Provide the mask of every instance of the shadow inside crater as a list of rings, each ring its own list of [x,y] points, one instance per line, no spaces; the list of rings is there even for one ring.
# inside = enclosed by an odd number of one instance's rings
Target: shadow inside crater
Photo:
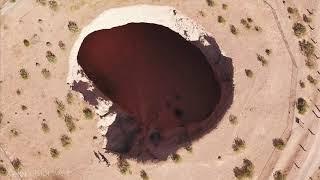
[[[120,155],[126,158],[131,158],[141,162],[166,160],[168,156],[176,152],[179,148],[188,146],[214,129],[218,124],[233,101],[233,68],[231,59],[222,55],[218,45],[212,37],[204,35],[200,37],[198,41],[187,41],[177,33],[164,26],[145,23],[132,23],[110,29],[96,31],[88,35],[83,42],[78,53],[78,63],[82,67],[84,75],[90,79],[95,87],[93,91],[88,90],[89,84],[81,81],[72,83],[72,89],[81,93],[90,104],[96,106],[98,97],[112,101],[114,105],[111,110],[117,113],[116,119],[109,127],[106,136],[107,140],[106,151]]]

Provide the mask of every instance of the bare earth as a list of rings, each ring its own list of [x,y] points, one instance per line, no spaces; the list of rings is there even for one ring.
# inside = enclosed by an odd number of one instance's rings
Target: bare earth
[[[89,179],[141,179],[140,172],[143,168],[151,179],[161,180],[168,179],[236,179],[233,169],[241,166],[244,158],[249,159],[254,165],[253,179],[272,179],[275,171],[280,170],[289,180],[320,179],[320,127],[319,120],[312,111],[320,116],[320,112],[315,108],[319,101],[317,85],[309,83],[306,76],[311,75],[316,79],[320,79],[317,67],[310,69],[305,64],[306,57],[300,52],[299,41],[306,39],[314,44],[316,57],[320,56],[318,49],[320,21],[319,0],[295,0],[283,2],[278,0],[240,0],[236,2],[231,0],[215,0],[214,6],[208,6],[206,0],[81,0],[58,0],[58,10],[52,10],[46,5],[41,5],[34,0],[17,0],[13,2],[0,0],[0,110],[2,117],[0,123],[0,166],[5,167],[7,171],[6,175],[0,175],[0,179]],[[107,9],[137,4],[147,4],[172,6],[194,20],[212,34],[224,55],[231,58],[234,68],[234,98],[232,104],[216,129],[192,144],[192,154],[182,148],[178,152],[182,159],[178,164],[169,159],[159,163],[150,163],[144,164],[129,160],[131,174],[122,175],[117,166],[117,157],[111,154],[104,154],[111,164],[108,168],[104,162],[99,163],[93,152],[103,152],[104,137],[97,130],[98,115],[89,120],[84,116],[83,109],[90,106],[74,93],[72,103],[67,103],[67,94],[70,88],[66,83],[69,53],[79,34],[68,31],[68,21],[75,21],[80,29],[88,24],[97,16]],[[57,112],[57,99],[65,105],[63,112],[71,115],[76,128],[73,132],[69,131],[63,118]],[[298,114],[295,104],[298,97],[303,97],[308,103],[307,111],[304,115]],[[246,141],[246,148],[239,152],[234,152],[231,146],[236,136]],[[306,33],[300,37],[295,36],[292,27],[296,21],[306,25]],[[284,150],[277,150],[271,142],[275,138],[282,138],[286,143]],[[57,63],[48,63],[45,53],[49,50],[55,54]],[[64,134],[72,139],[71,144],[63,147],[59,138]],[[250,28],[246,28],[240,21],[249,17],[253,20]],[[21,161],[21,169],[15,169],[10,162],[17,158]],[[263,55],[268,62],[264,67],[257,59],[257,54]],[[59,156],[54,159],[50,153],[50,147],[59,150]],[[231,124],[228,119],[230,114],[237,116],[238,124]],[[19,72],[23,68],[29,73],[28,79],[22,79]],[[44,67],[52,73],[48,80],[41,74]],[[253,78],[246,77],[245,68],[253,71]],[[294,14],[288,13],[287,7],[297,8],[298,12]],[[235,35],[230,32],[230,24],[237,28],[238,33]],[[311,18],[312,22],[307,23],[303,21],[303,13]],[[224,24],[217,22],[218,16],[222,16],[225,20]],[[63,50],[58,45],[58,41],[63,41],[66,46]],[[43,123],[48,124],[49,130],[44,132]],[[24,46],[24,39],[29,40],[29,47]],[[306,84],[303,89],[299,84],[300,80]],[[265,53],[266,49],[272,50],[270,56]],[[223,3],[228,5],[226,9],[221,8]],[[254,26],[260,26],[260,30],[256,31]],[[16,94],[19,88],[21,95]],[[300,119],[298,124],[295,117]],[[27,107],[24,111],[22,105]]]

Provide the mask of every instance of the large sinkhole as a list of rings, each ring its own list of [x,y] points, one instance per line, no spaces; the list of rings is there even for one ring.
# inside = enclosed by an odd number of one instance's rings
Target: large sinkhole
[[[216,77],[213,69],[200,49],[169,28],[157,24],[139,23],[130,23],[125,25],[93,32],[84,38],[78,53],[78,63],[97,89],[115,104],[117,114],[117,118],[109,128],[106,136],[107,140],[106,151],[141,160],[158,160],[165,159],[180,147],[191,143],[194,138],[198,136],[202,129],[206,129],[208,125],[201,123],[208,119],[214,111],[221,100],[222,88]]]

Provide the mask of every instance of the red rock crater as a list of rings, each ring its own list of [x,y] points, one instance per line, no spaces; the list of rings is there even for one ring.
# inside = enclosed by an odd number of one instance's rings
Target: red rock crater
[[[125,148],[117,151],[130,152],[138,137],[140,146],[148,141],[156,145],[171,138],[172,132],[179,128],[187,128],[205,119],[213,112],[220,99],[221,90],[218,82],[215,78],[212,68],[202,53],[198,48],[170,29],[160,25],[143,23],[131,23],[126,25],[94,32],[88,35],[84,40],[80,48],[78,55],[78,62],[88,77],[101,92],[121,108],[129,117],[135,121],[136,131],[124,140],[127,144]],[[119,136],[111,138],[116,141]]]

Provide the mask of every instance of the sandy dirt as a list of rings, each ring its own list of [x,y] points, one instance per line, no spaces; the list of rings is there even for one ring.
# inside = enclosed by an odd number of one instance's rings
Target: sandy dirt
[[[254,165],[253,179],[273,179],[274,171],[281,170],[290,179],[319,179],[320,147],[319,119],[315,115],[320,116],[320,112],[316,107],[319,101],[317,84],[308,83],[307,76],[311,75],[316,79],[320,78],[316,68],[310,69],[305,64],[306,57],[300,52],[299,41],[305,39],[315,44],[315,56],[320,56],[318,49],[319,35],[319,2],[315,0],[295,0],[283,2],[276,0],[242,0],[236,3],[231,0],[216,0],[214,6],[208,6],[207,1],[159,0],[82,0],[58,1],[58,8],[54,11],[46,5],[41,5],[34,0],[16,0],[16,3],[0,1],[1,8],[0,27],[0,111],[3,117],[0,126],[0,165],[6,168],[7,174],[0,179],[141,179],[140,172],[143,168],[151,179],[236,179],[233,169],[241,166],[243,159],[248,158]],[[233,78],[234,88],[234,96],[232,104],[217,127],[209,133],[192,143],[192,154],[181,147],[177,152],[181,157],[181,162],[176,163],[169,159],[163,162],[143,164],[129,159],[131,174],[123,175],[119,172],[116,155],[104,153],[103,147],[104,137],[99,134],[96,124],[100,117],[86,118],[82,110],[90,106],[75,92],[71,103],[67,97],[70,88],[66,82],[68,71],[70,51],[79,34],[68,31],[68,21],[75,21],[80,29],[86,26],[98,15],[111,8],[140,4],[147,4],[172,6],[194,20],[210,32],[224,55],[231,58],[234,70]],[[304,115],[298,114],[295,102],[298,97],[303,97],[308,103],[307,111]],[[295,36],[292,27],[296,21],[306,25],[306,33],[300,37]],[[239,152],[234,152],[232,145],[236,137],[243,139],[247,147]],[[275,149],[272,142],[274,138],[282,138],[286,143],[284,150]],[[110,161],[110,166],[98,161],[93,151],[102,153]],[[75,130],[67,129],[65,114],[69,114],[75,126]],[[72,139],[71,144],[64,147],[60,139],[64,134]],[[51,64],[47,59],[47,50],[55,54],[56,62]],[[21,162],[21,168],[15,170],[11,163],[17,157]],[[50,153],[50,148],[57,149],[60,155],[54,159]],[[242,18],[252,18],[252,22],[246,27],[241,22]],[[257,54],[263,56],[268,63],[264,66],[257,59]],[[20,76],[21,69],[25,69],[29,75],[26,80]],[[230,123],[229,118],[231,114],[237,117],[238,124]],[[303,21],[303,13],[312,18],[312,22],[307,23]],[[43,76],[43,68],[48,70],[52,73],[48,79]],[[230,25],[234,25],[239,33],[235,35],[230,32]],[[298,12],[293,14],[288,13],[287,7],[296,8]],[[253,73],[252,78],[246,76],[245,69],[250,69]],[[219,23],[217,16],[222,16],[226,22]],[[59,41],[63,41],[65,48],[59,48]],[[304,81],[305,87],[301,88],[298,81]],[[44,131],[43,124],[48,125],[49,131]],[[62,103],[64,108],[57,106],[57,101]],[[24,39],[29,40],[29,45],[25,46]],[[265,49],[270,49],[271,53],[267,55]],[[222,3],[227,4],[227,8],[222,8]],[[299,118],[298,124],[295,118]]]

